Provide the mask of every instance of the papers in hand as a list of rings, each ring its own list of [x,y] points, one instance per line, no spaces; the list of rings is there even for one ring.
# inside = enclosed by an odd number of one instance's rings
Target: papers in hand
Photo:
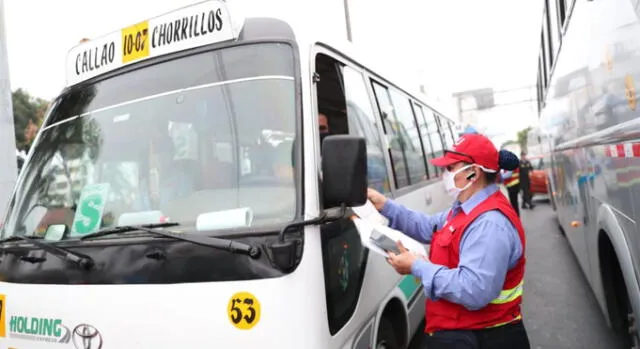
[[[366,205],[356,208],[352,208],[355,213],[360,217],[353,217],[354,223],[360,235],[363,246],[385,257],[389,254],[377,245],[371,238],[374,231],[378,234],[384,235],[395,242],[400,240],[406,249],[418,255],[426,255],[426,250],[423,244],[417,241],[397,230],[392,229],[388,227],[388,221],[383,215],[379,214],[371,202],[368,200]]]
[[[389,222],[387,218],[380,214],[370,200],[367,200],[365,205],[357,207],[352,207],[352,209],[356,214],[359,218],[367,220],[374,223],[383,225],[388,226]]]

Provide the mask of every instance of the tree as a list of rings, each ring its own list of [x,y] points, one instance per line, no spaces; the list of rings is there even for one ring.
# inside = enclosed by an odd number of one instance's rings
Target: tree
[[[28,152],[31,145],[37,133],[43,122],[46,111],[50,103],[43,99],[33,97],[27,92],[19,88],[12,93],[12,98],[14,121],[14,131],[16,139],[16,145],[18,149]]]
[[[532,127],[530,126],[522,130],[517,133],[517,142],[520,146],[522,152],[527,152],[528,137],[528,133],[531,131]]]
[[[504,142],[500,147],[500,149],[502,149],[508,146],[513,144],[517,144],[517,142],[513,140],[511,140]]]

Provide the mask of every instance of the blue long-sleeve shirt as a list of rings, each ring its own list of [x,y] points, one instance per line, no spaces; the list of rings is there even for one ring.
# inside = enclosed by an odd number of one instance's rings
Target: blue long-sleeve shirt
[[[523,248],[516,229],[502,212],[496,210],[483,213],[466,228],[460,243],[460,254],[458,267],[451,269],[419,258],[412,265],[412,274],[421,279],[427,297],[433,300],[444,299],[461,305],[470,310],[477,310],[483,308],[500,294],[508,270],[514,267],[522,254]],[[461,210],[466,214],[497,191],[498,187],[492,184],[475,194],[463,203],[456,201],[450,210],[429,216],[406,208],[391,200],[387,201],[381,213],[389,219],[391,228],[401,231],[405,234],[421,242],[430,243],[434,228],[441,229],[451,209],[454,215]]]
[[[500,174],[502,181],[506,180],[506,179],[510,178],[513,172],[514,171],[505,171]]]

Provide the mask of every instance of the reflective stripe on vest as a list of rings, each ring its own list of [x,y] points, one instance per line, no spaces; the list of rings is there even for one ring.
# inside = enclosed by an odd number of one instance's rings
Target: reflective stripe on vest
[[[500,292],[499,296],[490,302],[490,304],[503,304],[508,303],[518,298],[518,297],[522,296],[523,292],[523,286],[524,280],[522,280],[517,286],[511,289],[503,290]]]
[[[494,325],[487,327],[488,328],[494,328],[506,325],[511,323],[522,319],[522,315],[519,315],[512,320],[505,322]]]
[[[486,327],[487,329],[492,328],[494,328],[510,324],[519,320],[522,320],[522,316],[521,314],[509,321],[504,322],[490,326]],[[427,332],[426,334],[430,336],[433,336],[434,332]]]
[[[519,169],[517,169],[513,171],[510,177],[505,179],[504,182],[505,186],[508,187],[510,187],[519,184]]]
[[[506,187],[511,187],[520,183],[519,178],[516,179],[511,181],[509,181],[506,185]]]

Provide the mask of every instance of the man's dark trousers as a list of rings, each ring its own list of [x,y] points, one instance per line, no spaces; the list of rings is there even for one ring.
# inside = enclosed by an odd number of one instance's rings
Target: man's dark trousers
[[[522,322],[522,321],[494,328],[470,331],[468,330],[443,331],[437,332],[431,335],[425,334],[426,337],[424,349],[530,349],[530,345],[527,333]]]
[[[520,215],[519,207],[518,203],[518,199],[520,188],[520,184],[516,184],[506,188],[507,189],[510,203],[516,212],[519,217]]]

